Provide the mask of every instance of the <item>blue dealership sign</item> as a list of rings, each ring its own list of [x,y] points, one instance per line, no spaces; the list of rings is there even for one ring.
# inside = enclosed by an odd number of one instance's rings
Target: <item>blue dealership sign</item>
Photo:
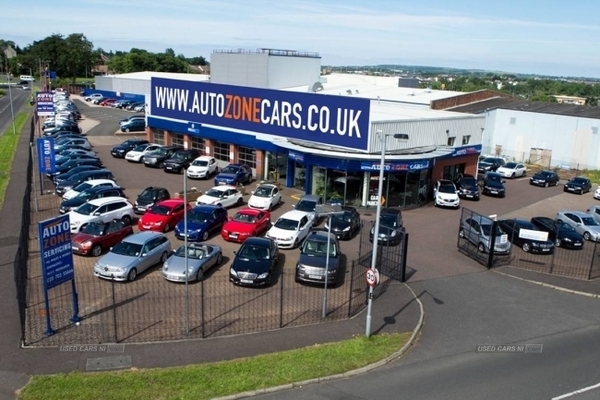
[[[38,116],[51,116],[55,114],[54,101],[53,103],[54,96],[53,98],[53,93],[49,92],[36,92],[36,111]]]
[[[384,170],[387,172],[414,171],[416,171],[424,169],[428,169],[430,166],[430,160],[416,160],[414,161],[388,162],[384,164]],[[381,166],[380,162],[376,161],[361,161],[361,170],[366,171],[379,171]]]
[[[74,279],[74,269],[71,240],[70,223],[68,214],[55,218],[39,222],[38,225],[43,282],[46,289],[49,289]]]
[[[42,173],[54,173],[56,170],[56,157],[54,147],[54,138],[37,138],[36,142],[38,158],[39,172]]]
[[[265,89],[201,82],[197,82],[151,77],[151,116],[202,124],[262,133],[361,150],[366,150],[368,146],[370,100],[365,98]],[[188,130],[198,128],[189,126]]]

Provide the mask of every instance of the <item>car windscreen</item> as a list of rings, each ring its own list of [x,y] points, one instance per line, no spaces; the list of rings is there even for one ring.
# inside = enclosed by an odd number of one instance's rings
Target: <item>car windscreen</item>
[[[266,187],[260,187],[255,190],[254,195],[258,197],[269,198],[273,189]]]
[[[154,200],[154,193],[156,192],[149,190],[144,190],[140,195],[138,198],[140,200]]]
[[[190,246],[189,245],[186,249],[186,246],[181,246],[175,251],[175,256],[183,258],[185,258],[187,252],[187,258],[194,259],[200,259],[204,258],[204,252],[202,249]]]
[[[248,223],[254,223],[258,220],[256,215],[243,212],[238,212],[233,216],[232,220],[237,222]]]
[[[250,244],[244,244],[237,254],[238,258],[249,260],[269,260],[269,248],[267,247]]]
[[[221,172],[225,174],[237,174],[239,170],[239,167],[227,166]]]
[[[575,230],[572,226],[562,223],[564,224],[556,224],[559,232],[575,232]]]
[[[77,213],[83,215],[92,215],[98,208],[99,207],[90,203],[84,203],[74,211]]]
[[[209,220],[210,216],[210,214],[205,212],[193,211],[188,214],[188,220],[193,223],[205,223]]]
[[[498,175],[489,175],[486,177],[487,181],[494,182],[501,182],[501,177]]]
[[[395,215],[381,215],[380,220],[380,224],[383,226],[390,228],[397,228],[398,224],[397,219]]]
[[[492,231],[492,225],[483,223],[482,225],[481,223],[481,228],[484,235],[488,237],[491,235]],[[497,225],[496,228],[495,233],[496,237],[497,237],[504,234],[504,233]]]
[[[194,160],[191,165],[194,166],[208,166],[208,161],[204,160]]]
[[[133,151],[142,152],[146,149],[147,146],[148,148],[148,144],[141,144],[143,145],[139,145],[135,147],[134,147]]]
[[[306,212],[314,212],[316,209],[317,202],[313,201],[304,200],[300,200],[295,207],[296,210]]]
[[[311,256],[326,256],[327,252],[327,242],[320,240],[313,240],[309,239],[305,241],[305,242],[302,248],[302,253]],[[335,242],[330,242],[329,247],[329,252],[330,256],[336,256],[337,252],[337,246]]]
[[[83,182],[74,188],[75,191],[81,192],[94,186],[92,185],[87,182]]]
[[[208,190],[206,193],[207,196],[215,198],[222,198],[225,196],[225,192],[220,190],[214,189],[215,188]]]
[[[452,185],[440,185],[439,190],[440,193],[455,193],[456,191],[455,187]]]
[[[167,215],[170,213],[171,209],[172,208],[160,205],[155,205],[157,206],[154,206],[148,210],[149,213],[159,215]]]
[[[352,221],[352,213],[348,211],[347,211],[340,214],[332,214],[331,216],[332,220],[340,222],[344,222],[349,223]]]
[[[467,178],[462,178],[460,183],[466,186],[475,186],[477,185],[477,181],[475,178],[471,177]]]
[[[138,257],[140,254],[143,246],[140,244],[131,243],[126,241],[124,241],[114,246],[111,252],[115,254],[133,257]]]
[[[517,164],[513,162],[510,162],[506,164],[505,167],[509,169],[513,169],[516,168]]]
[[[298,221],[284,218],[279,218],[274,225],[274,227],[284,230],[287,230],[294,231],[298,230]]]
[[[82,228],[81,228],[80,232],[96,236],[101,236],[103,233],[105,229],[105,224],[103,223],[98,223],[94,222],[86,225]]]

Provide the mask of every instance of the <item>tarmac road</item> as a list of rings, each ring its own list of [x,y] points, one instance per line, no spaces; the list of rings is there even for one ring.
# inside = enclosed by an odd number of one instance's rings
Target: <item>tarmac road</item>
[[[5,91],[5,95],[0,98],[0,134],[1,136],[12,123],[14,113],[15,117],[32,94],[32,90],[23,90],[19,87],[14,87],[10,88],[10,94],[8,86],[2,89]],[[12,98],[12,111],[11,108],[11,96]]]

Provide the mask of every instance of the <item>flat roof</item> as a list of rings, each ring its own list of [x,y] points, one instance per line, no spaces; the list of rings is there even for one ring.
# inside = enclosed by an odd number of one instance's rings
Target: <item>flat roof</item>
[[[210,80],[210,75],[205,74],[179,73],[160,72],[148,71],[141,71],[139,72],[127,73],[123,74],[113,75],[106,75],[107,77],[118,78],[132,79],[141,80],[145,80],[149,81],[153,77],[157,77],[162,78],[183,80],[192,81],[206,81]]]
[[[373,122],[399,121],[403,120],[407,121],[412,120],[425,120],[451,118],[465,118],[465,116],[470,115],[462,112],[457,112],[442,110],[433,110],[428,108],[412,107],[408,107],[402,104],[386,102],[379,102],[375,100],[371,101],[370,112],[370,121]],[[482,118],[482,116],[472,115],[472,117],[478,118]]]

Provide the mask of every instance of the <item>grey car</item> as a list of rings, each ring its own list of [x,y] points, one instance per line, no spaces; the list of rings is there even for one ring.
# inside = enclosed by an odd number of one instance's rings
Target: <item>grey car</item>
[[[296,267],[295,281],[299,283],[302,282],[324,284],[326,279],[325,271],[327,268],[327,283],[333,287],[338,283],[340,272],[340,249],[338,240],[335,234],[330,234],[326,231],[312,231],[305,240],[300,251],[300,255]],[[327,266],[327,251],[328,235],[329,237],[329,263]]]
[[[490,250],[490,243],[492,234],[492,230],[494,225],[492,220],[486,217],[478,215],[474,215],[461,222],[461,227],[459,233],[460,238],[466,239],[477,246],[479,252],[484,253],[488,253]],[[501,230],[501,228],[496,225],[494,245],[494,254],[508,254],[511,249],[511,244],[506,233]]]
[[[192,243],[187,246],[183,245],[176,249],[162,266],[162,275],[166,280],[174,282],[185,282],[187,276],[188,282],[194,280],[201,281],[209,269],[219,266],[222,262],[222,251],[220,246],[206,243]],[[186,274],[186,254],[187,252],[187,263],[188,269]]]
[[[588,241],[600,241],[600,226],[593,216],[585,212],[568,210],[562,210],[557,213],[556,218],[557,222],[565,223],[570,225]]]
[[[118,281],[132,281],[136,279],[137,275],[159,263],[163,263],[167,260],[168,255],[171,251],[171,243],[163,233],[147,231],[129,236],[110,250],[110,252],[98,260],[94,266],[94,275],[100,278]]]

